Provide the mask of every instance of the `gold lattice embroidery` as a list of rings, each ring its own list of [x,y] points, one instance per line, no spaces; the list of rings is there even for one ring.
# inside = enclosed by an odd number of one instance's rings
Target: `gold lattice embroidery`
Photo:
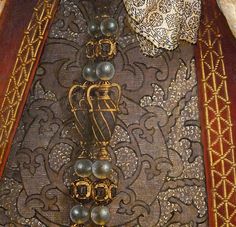
[[[4,98],[2,103],[0,107],[0,164],[2,163],[5,150],[9,140],[11,132],[16,121],[16,116],[28,82],[40,48],[50,20],[57,2],[58,1],[52,0],[39,0],[36,5],[30,22],[26,30],[18,52],[17,58],[11,75],[8,84]]]
[[[235,148],[233,139],[231,111],[227,85],[224,59],[221,42],[221,37],[219,29],[217,25],[216,18],[220,15],[215,15],[214,19],[209,19],[206,14],[204,16],[203,25],[200,31],[199,38],[200,55],[201,59],[202,80],[204,95],[204,103],[206,123],[208,149],[210,161],[210,168],[212,183],[212,190],[211,190],[213,202],[213,209],[214,219],[215,226],[228,226],[226,227],[235,226],[236,208],[235,200],[236,196],[236,173]]]

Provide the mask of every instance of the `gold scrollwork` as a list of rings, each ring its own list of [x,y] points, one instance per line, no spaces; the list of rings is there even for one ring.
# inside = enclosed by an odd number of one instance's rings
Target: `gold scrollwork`
[[[89,112],[97,112],[95,111],[104,112],[108,111],[111,112],[118,112],[119,110],[118,105],[120,101],[121,97],[121,88],[119,84],[115,83],[111,83],[107,81],[103,82],[101,82],[97,84],[94,84],[88,87],[86,95],[87,95],[87,100],[90,107]],[[96,98],[99,100],[108,100],[110,99],[109,92],[111,88],[116,88],[118,92],[117,99],[115,102],[116,103],[115,107],[117,108],[103,108],[95,109],[93,105],[93,102],[94,98],[91,94],[93,89],[98,91],[98,94]]]
[[[91,40],[87,42],[86,45],[86,57],[89,59],[94,59],[96,56],[96,48],[97,50],[96,45],[96,41],[92,40]]]
[[[117,52],[116,41],[112,39],[103,38],[98,41],[96,40],[91,40],[87,42],[86,47],[86,57],[89,59],[101,58],[105,59],[109,59],[113,58],[116,54]]]

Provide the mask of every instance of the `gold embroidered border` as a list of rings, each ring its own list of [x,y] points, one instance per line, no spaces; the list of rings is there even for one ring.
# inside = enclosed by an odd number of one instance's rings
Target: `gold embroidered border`
[[[209,169],[211,174],[212,188],[210,193],[212,195],[213,209],[209,211],[213,213],[215,226],[227,226],[225,227],[235,226],[236,210],[235,197],[236,199],[236,174],[235,147],[233,137],[231,111],[227,85],[224,58],[221,41],[221,36],[216,19],[219,15],[215,15],[215,17],[210,19],[205,12],[202,29],[201,27],[199,36],[199,44],[201,61],[202,81],[204,96],[204,109],[206,122],[207,140],[210,165]]]
[[[11,75],[8,84],[4,98],[2,103],[0,107],[0,164],[2,163],[5,151],[14,125],[16,121],[16,116],[28,82],[39,51],[45,34],[49,23],[57,3],[57,0],[38,0],[33,12],[32,17],[24,34],[24,36],[20,46],[15,64]]]

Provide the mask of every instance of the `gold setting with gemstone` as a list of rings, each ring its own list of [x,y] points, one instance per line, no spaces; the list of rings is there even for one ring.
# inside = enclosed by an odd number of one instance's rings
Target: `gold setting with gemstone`
[[[103,181],[100,181],[94,182],[92,193],[93,198],[96,203],[99,204],[106,204],[110,203],[115,196],[116,195],[117,187],[111,180],[107,179]]]
[[[79,201],[84,202],[89,202],[91,200],[92,196],[92,183],[90,179],[86,178],[81,178],[81,179],[74,181],[71,186],[72,196],[74,198]]]
[[[106,59],[110,59],[114,57],[117,53],[117,44],[115,40],[113,39],[104,38],[97,41],[98,40],[91,40],[87,42],[86,47],[86,57],[89,59],[102,58]]]
[[[110,180],[111,160],[111,156],[108,150],[108,146],[114,131],[116,123],[117,115],[119,111],[119,104],[121,96],[121,88],[119,84],[110,82],[114,75],[115,71],[113,64],[108,61],[115,57],[117,53],[117,44],[115,36],[118,24],[115,20],[106,15],[95,16],[95,21],[90,23],[90,29],[89,34],[94,36],[86,43],[86,56],[88,60],[93,62],[86,65],[83,71],[83,77],[86,81],[83,83],[74,85],[70,88],[68,97],[71,110],[75,120],[74,123],[77,130],[81,147],[81,153],[79,156],[74,168],[78,177],[71,185],[71,193],[73,198],[80,203],[72,208],[70,215],[71,219],[74,223],[71,227],[85,226],[90,225],[89,220],[97,226],[104,226],[108,223],[110,216],[108,205],[115,198],[117,191],[117,185]],[[90,206],[90,218],[84,219],[82,214],[78,217],[79,213],[86,212],[88,206]],[[86,168],[84,163],[90,163],[93,162],[91,168],[91,175]],[[102,35],[98,35],[97,30],[97,25],[99,21],[101,28]],[[105,27],[108,22],[109,27]],[[75,213],[76,206],[78,208]]]

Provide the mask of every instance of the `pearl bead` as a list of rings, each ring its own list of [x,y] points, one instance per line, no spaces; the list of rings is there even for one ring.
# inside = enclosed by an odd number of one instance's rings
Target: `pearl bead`
[[[111,80],[113,77],[115,73],[115,69],[112,63],[108,62],[102,62],[98,64],[96,68],[96,73],[97,77],[101,79],[102,80]]]
[[[92,166],[92,171],[94,176],[99,179],[104,179],[108,178],[111,172],[112,167],[110,162],[106,160],[98,160],[94,162]]]
[[[101,32],[100,25],[98,21],[92,20],[94,21],[90,21],[88,25],[88,33],[92,36],[96,38],[100,37],[102,35]]]
[[[83,78],[88,81],[90,82],[94,82],[98,80],[98,78],[96,74],[96,64],[87,64],[83,69]]]
[[[91,218],[94,223],[98,225],[104,225],[108,223],[110,219],[110,212],[108,208],[109,207],[103,206],[96,206],[98,207],[94,207],[91,212]]]
[[[88,209],[81,205],[77,205],[73,207],[70,212],[70,217],[73,222],[77,224],[83,224],[89,220],[89,213]]]
[[[87,177],[91,175],[92,171],[92,162],[90,160],[86,159],[81,159],[77,160],[74,166],[74,169],[77,175],[81,177]]]
[[[111,36],[115,34],[116,32],[117,34],[118,29],[118,25],[116,20],[113,18],[108,18],[104,19],[101,23],[101,26],[100,24],[102,34],[106,36]]]

